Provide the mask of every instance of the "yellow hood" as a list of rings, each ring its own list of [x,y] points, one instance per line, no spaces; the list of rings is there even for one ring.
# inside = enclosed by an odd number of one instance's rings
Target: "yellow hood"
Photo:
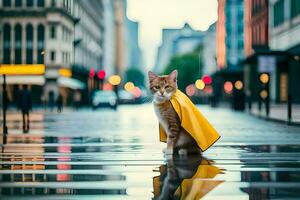
[[[181,122],[181,126],[193,137],[202,151],[206,150],[216,142],[220,137],[220,136],[217,132],[202,114],[199,110],[191,101],[186,95],[179,90],[177,90],[170,100],[173,107],[178,115]],[[167,137],[165,132],[161,125],[160,127],[159,125],[160,139],[161,142],[166,142]]]

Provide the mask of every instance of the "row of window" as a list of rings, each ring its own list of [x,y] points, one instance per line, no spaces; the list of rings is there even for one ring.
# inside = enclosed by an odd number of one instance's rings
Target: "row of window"
[[[285,17],[285,12],[284,5],[285,1],[283,0],[279,0],[274,4],[273,11],[273,26],[275,27],[283,23],[285,20],[284,15]],[[300,1],[298,0],[291,0],[290,9],[291,12],[290,17],[293,18],[299,15],[300,13]]]
[[[13,28],[15,29],[13,31],[12,28],[9,24],[4,24],[3,27],[3,63],[6,64],[11,64],[11,55],[14,55],[14,63],[17,64],[21,64],[22,62],[22,42],[25,38],[22,38],[22,27],[20,24],[16,24]],[[26,63],[29,64],[33,64],[33,38],[34,33],[32,24],[27,24],[25,28],[26,42],[25,44],[26,54]],[[44,51],[45,45],[44,47],[45,41],[45,29],[44,25],[41,24],[37,26],[37,63],[39,64],[43,64],[44,62]],[[14,52],[12,52],[12,50],[11,41],[14,39],[15,43],[14,44]],[[11,38],[11,34],[12,30],[14,34],[13,36],[14,38]]]
[[[14,3],[15,8],[16,7],[22,7],[23,5],[23,4],[28,7],[34,7],[32,6],[37,5],[39,7],[44,7],[45,5],[45,0],[36,0],[38,2],[35,2],[35,0],[23,0],[25,1],[21,0],[15,0]],[[3,0],[3,7],[11,7],[13,6],[12,4],[12,0]]]
[[[261,9],[269,7],[268,6],[268,0],[253,0],[252,3],[252,14],[254,14],[260,11]]]

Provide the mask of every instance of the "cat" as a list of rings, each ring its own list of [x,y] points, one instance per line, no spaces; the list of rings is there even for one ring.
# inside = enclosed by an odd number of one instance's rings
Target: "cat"
[[[167,155],[173,155],[177,150],[180,155],[186,155],[189,153],[200,153],[200,149],[196,142],[190,134],[181,127],[181,123],[179,118],[170,101],[173,95],[176,91],[178,87],[177,84],[177,70],[174,70],[168,75],[159,76],[149,70],[148,74],[149,82],[149,87],[151,92],[153,96],[153,102],[155,113],[158,118],[160,124],[166,132],[167,136],[167,148],[163,151]]]

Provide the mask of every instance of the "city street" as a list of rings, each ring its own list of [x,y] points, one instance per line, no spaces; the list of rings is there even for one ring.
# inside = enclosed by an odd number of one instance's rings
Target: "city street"
[[[38,111],[31,115],[31,129],[29,133],[23,134],[20,116],[15,113],[9,113],[8,120],[9,133],[3,145],[3,134],[1,138],[0,199],[18,199],[23,200],[48,199],[157,199],[161,194],[161,199],[168,199],[168,193],[175,194],[178,199],[283,199],[298,199],[300,195],[300,128],[262,120],[242,112],[236,112],[223,108],[212,108],[205,106],[198,106],[201,110],[218,131],[222,137],[216,144],[203,154],[203,157],[195,156],[182,157],[174,156],[173,160],[166,160],[162,152],[165,144],[159,142],[158,135],[158,123],[153,111],[151,104],[120,106],[117,111],[102,109],[94,111],[86,109],[77,111],[67,110],[61,114]]]

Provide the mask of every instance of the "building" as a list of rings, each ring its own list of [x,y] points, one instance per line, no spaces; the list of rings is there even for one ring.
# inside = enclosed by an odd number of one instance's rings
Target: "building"
[[[300,40],[299,36],[300,32],[300,1],[296,0],[274,0],[269,2],[269,38],[269,46],[272,51],[283,51],[285,59],[284,58],[276,57],[276,75],[275,79],[277,84],[277,89],[274,97],[277,102],[287,101],[289,94],[293,102],[300,102],[300,92],[298,87],[297,87],[300,83],[299,77],[300,71],[299,65],[300,45]]]
[[[114,1],[115,15],[115,27],[116,41],[115,39],[116,45],[116,62],[115,73],[119,75],[123,75],[126,66],[125,43],[125,33],[126,29],[125,25],[126,13],[126,1],[120,0],[116,0]]]
[[[165,68],[168,64],[173,56],[190,52],[203,42],[204,33],[200,31],[197,31],[191,28],[191,26],[187,23],[185,23],[183,27],[180,29],[163,29],[162,32],[162,44],[158,47],[156,62],[154,70],[157,73],[162,73]]]
[[[89,94],[96,88],[100,87],[97,81],[93,78],[89,77],[90,70],[98,71],[103,68],[104,46],[104,33],[105,29],[104,18],[104,7],[102,1],[98,1],[88,0],[84,1],[78,0],[73,0],[73,15],[75,19],[74,28],[75,29],[74,36],[74,61],[72,67],[73,76],[77,79],[85,83],[86,87],[81,92],[82,100],[85,104],[89,102]]]
[[[226,0],[218,0],[218,19],[216,23],[216,42],[217,60],[217,65],[219,69],[221,69],[226,67],[226,48],[225,39],[226,35],[225,22],[225,6]]]
[[[141,48],[140,50],[139,43],[139,23],[131,20],[126,17],[126,23],[125,21],[126,27],[126,36],[125,36],[127,41],[126,42],[126,48],[125,52],[126,56],[126,68],[137,68],[139,69],[144,67],[142,61]]]
[[[252,55],[257,50],[259,51],[263,49],[268,49],[269,37],[268,24],[269,26],[268,5],[268,0],[255,1],[249,0],[245,0],[245,13],[244,20],[245,24],[244,28],[245,30],[244,39],[244,48],[245,56],[247,57]]]
[[[210,75],[217,71],[216,52],[216,23],[213,23],[208,29],[205,34],[203,41],[203,48],[202,52],[203,64],[203,74],[208,74]]]
[[[104,48],[103,57],[103,63],[102,65],[107,77],[114,74],[115,73],[116,57],[116,42],[115,25],[115,21],[114,2],[111,0],[103,0],[104,12],[104,28],[105,26],[104,33],[104,39],[103,50]]]
[[[8,95],[11,100],[16,100],[20,84],[28,84],[32,91],[34,103],[40,103],[43,95],[47,95],[54,90],[58,93],[58,85],[57,80],[60,76],[59,69],[65,69],[69,71],[72,63],[74,50],[73,45],[74,19],[72,15],[72,1],[45,1],[41,0],[37,1],[30,0],[24,1],[18,1],[2,0],[0,6],[0,11],[1,15],[0,19],[1,29],[1,63],[11,65],[11,67],[21,66],[30,68],[32,66],[39,64],[45,65],[46,71],[44,76],[20,76],[8,77]]]
[[[0,47],[1,55],[1,63],[11,65],[11,67],[16,67],[21,66],[30,68],[38,64],[45,66],[45,74],[42,76],[22,76],[8,77],[9,88],[8,89],[10,99],[16,99],[20,84],[28,84],[32,91],[34,103],[41,103],[41,101],[52,101],[61,92],[65,103],[72,103],[74,92],[78,90],[82,91],[86,86],[86,80],[79,75],[81,71],[77,68],[87,70],[92,67],[96,69],[100,69],[102,60],[103,27],[102,20],[103,7],[101,1],[95,2],[91,0],[87,1],[71,0],[58,1],[52,0],[1,0],[0,5],[1,43]]]

